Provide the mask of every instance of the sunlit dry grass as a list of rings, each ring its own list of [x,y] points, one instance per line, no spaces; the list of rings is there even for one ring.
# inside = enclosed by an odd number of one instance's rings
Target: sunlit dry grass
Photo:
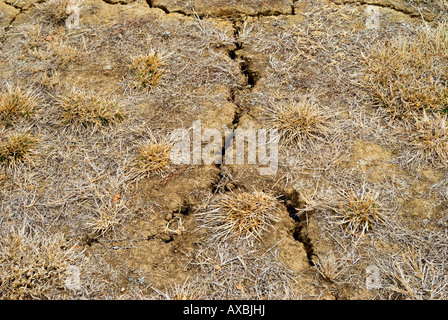
[[[421,28],[415,37],[396,36],[391,39],[376,44],[365,54],[364,61],[365,66],[362,84],[370,93],[375,105],[386,108],[393,117],[401,117],[417,111],[428,110],[439,112],[446,111],[448,107],[448,75],[446,71],[448,66],[448,47],[447,24],[441,24],[435,28]]]
[[[89,128],[95,130],[102,126],[106,126],[117,123],[123,119],[124,113],[120,106],[116,102],[101,98],[94,94],[86,91],[73,89],[70,93],[57,97],[57,104],[61,110],[60,118],[61,124],[68,126],[76,130]]]
[[[161,142],[148,141],[139,144],[137,148],[137,154],[131,165],[130,170],[136,174],[140,176],[147,177],[154,175],[158,175],[162,174],[171,168],[172,164],[170,155],[172,147],[169,143]]]
[[[38,102],[38,99],[36,94],[32,92],[28,92],[24,91],[21,87],[17,86],[15,87],[8,87],[6,92],[0,93],[0,124],[8,125],[14,122],[20,118],[28,117],[34,112]]]
[[[268,125],[273,128],[278,130],[281,139],[284,143],[297,145],[301,148],[303,148],[308,144],[318,141],[325,141],[331,131],[330,128],[331,124],[330,119],[332,115],[320,110],[317,105],[310,100],[306,99],[302,101],[285,105],[281,105],[265,110],[266,118]]]
[[[73,12],[72,6],[80,6],[83,0],[49,0],[41,4],[36,5],[41,14],[49,18],[52,22],[56,23],[60,23],[65,21]]]
[[[0,138],[0,165],[4,165],[9,167],[13,167],[22,162],[29,160],[34,148],[38,142],[37,138],[36,138],[29,134],[24,132],[14,132]]]
[[[26,233],[23,230],[11,232],[7,237],[0,239],[0,297],[3,299],[47,299],[52,297],[58,289],[64,289],[66,276],[65,272],[68,265],[76,261],[76,254],[67,242],[62,234],[57,234],[51,235],[40,232]]]
[[[220,240],[225,240],[231,238],[238,240],[262,240],[262,234],[272,227],[273,223],[279,220],[276,214],[279,212],[279,201],[274,197],[268,194],[261,192],[247,193],[249,192],[237,192],[239,193],[224,194],[214,201],[206,211],[198,214],[199,224],[199,228],[204,228],[211,231],[211,237]]]
[[[397,132],[403,143],[403,158],[406,163],[421,166],[426,164],[437,165],[446,165],[448,162],[448,122],[447,115],[436,114],[424,112],[421,114],[413,114],[409,121],[399,128]]]
[[[149,89],[153,87],[161,84],[161,81],[166,72],[163,68],[165,65],[161,56],[154,52],[146,54],[133,57],[131,67],[135,82],[138,86]]]
[[[379,195],[363,189],[359,192],[352,191],[348,192],[343,192],[344,199],[333,209],[338,215],[340,222],[346,229],[350,233],[359,237],[363,237],[368,231],[374,228],[375,224],[384,222],[384,217],[377,199]]]

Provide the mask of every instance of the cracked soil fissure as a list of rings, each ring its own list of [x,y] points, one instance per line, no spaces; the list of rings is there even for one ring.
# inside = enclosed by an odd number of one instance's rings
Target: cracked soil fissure
[[[241,31],[237,24],[240,22],[244,23],[247,19],[230,18],[234,31],[234,48],[228,50],[228,54],[231,59],[239,64],[240,71],[246,80],[243,88],[232,88],[230,93],[229,102],[233,103],[236,107],[233,120],[232,119],[233,130],[239,129],[240,123],[240,119],[243,114],[247,114],[247,110],[237,102],[236,95],[243,90],[247,90],[252,91],[258,80],[259,76],[251,67],[250,60],[245,57],[238,54],[243,48],[244,44],[239,37]],[[307,222],[303,215],[299,215],[296,208],[300,206],[298,202],[298,195],[294,197],[285,196],[286,192],[282,192],[283,194],[279,197],[284,199],[283,204],[290,217],[295,223],[295,227],[292,232],[292,237],[304,247],[310,266],[314,266],[313,258],[315,255],[313,245],[307,230]],[[218,194],[220,182],[225,178],[222,166],[226,153],[226,143],[224,143],[221,154],[222,158],[221,163],[216,165],[219,170],[218,177],[218,181],[217,185],[213,187],[213,193]],[[173,12],[168,11],[164,6],[163,8],[157,7],[168,14]],[[147,0],[149,7],[154,8],[151,0]],[[190,16],[190,15],[177,11],[173,13],[178,13]],[[291,10],[294,15],[294,3]],[[233,139],[233,135],[225,139]],[[195,16],[198,18],[204,18],[197,15]]]

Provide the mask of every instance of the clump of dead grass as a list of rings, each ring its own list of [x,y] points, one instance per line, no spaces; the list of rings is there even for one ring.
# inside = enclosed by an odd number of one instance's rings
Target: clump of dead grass
[[[149,89],[156,86],[160,85],[162,79],[166,72],[163,68],[164,64],[162,57],[158,54],[154,52],[150,52],[150,53],[137,56],[132,58],[131,68],[136,85],[140,87]]]
[[[150,176],[164,173],[172,166],[171,157],[170,159],[172,146],[165,142],[155,142],[147,141],[139,144],[137,154],[133,163],[132,166],[135,171],[140,174],[147,177]]]
[[[27,67],[34,73],[38,70],[45,72],[54,71],[55,69],[68,67],[69,63],[81,60],[85,52],[72,43],[65,27],[53,28],[50,32],[39,25],[33,25],[26,25],[18,28],[18,32],[23,38],[23,45],[22,50],[24,59],[28,56],[30,56],[39,60]]]
[[[41,53],[41,59],[49,61],[53,61],[60,67],[65,68],[68,64],[78,60],[83,56],[83,52],[82,52],[77,48],[73,46],[65,39],[62,36],[57,38],[47,44],[47,50],[45,53]]]
[[[51,19],[52,22],[59,23],[63,22],[74,12],[72,7],[81,5],[82,1],[78,0],[50,0],[36,6],[41,14]]]
[[[439,164],[446,165],[448,162],[448,120],[447,115],[433,114],[429,114],[423,111],[423,115],[417,114],[413,114],[410,120],[405,123],[404,127],[400,127],[399,134],[402,138],[401,141],[404,141],[405,148],[403,157],[405,158],[406,163],[413,163],[419,166],[423,164],[431,164],[435,165]]]
[[[364,58],[364,77],[361,85],[370,92],[375,105],[386,108],[393,117],[399,117],[406,116],[410,113],[423,110],[431,110],[437,112],[446,111],[448,107],[448,75],[446,71],[448,67],[448,24],[441,24],[436,28],[421,28],[413,38],[402,36],[397,36],[385,42],[379,43],[371,48]]]
[[[315,267],[317,271],[321,276],[325,280],[331,283],[336,283],[337,280],[341,272],[341,263],[336,258],[333,252],[330,252],[326,255],[318,255],[319,259],[313,263],[315,263]]]
[[[19,118],[28,117],[33,113],[38,101],[36,93],[30,92],[26,92],[18,86],[14,87],[8,87],[6,92],[0,94],[0,124],[7,125],[12,123]]]
[[[280,210],[279,202],[274,196],[261,192],[239,192],[237,193],[223,194],[218,199],[211,203],[207,210],[197,215],[200,223],[200,227],[211,231],[212,238],[217,240],[236,239],[237,241],[246,240],[262,240],[262,233],[273,227],[272,224],[280,219],[276,216]]]
[[[70,93],[57,97],[57,103],[61,110],[60,120],[62,124],[76,129],[81,128],[93,128],[94,130],[102,126],[106,126],[117,123],[123,119],[124,114],[120,106],[116,102],[101,98],[92,93],[73,89]]]
[[[363,188],[361,191],[348,191],[350,192],[341,191],[343,198],[333,210],[338,214],[337,218],[339,219],[341,224],[345,227],[348,232],[359,237],[363,237],[369,230],[373,229],[374,225],[385,221],[382,211],[378,202],[378,194],[368,191]]]
[[[0,165],[4,165],[6,166],[13,167],[19,163],[29,160],[35,146],[38,140],[34,137],[27,133],[23,132],[13,132],[4,137],[0,137]]]
[[[0,298],[5,299],[48,299],[53,297],[59,291],[64,288],[65,272],[68,265],[75,263],[76,259],[76,255],[73,249],[68,247],[63,235],[59,234],[49,235],[42,233],[33,232],[32,234],[22,231],[15,231],[0,239]]]
[[[331,115],[322,111],[309,99],[305,99],[299,102],[285,105],[281,105],[265,110],[266,120],[271,127],[278,130],[281,139],[284,143],[291,144],[297,144],[301,148],[306,145],[318,141],[325,141],[330,132],[330,121]]]
[[[96,218],[91,220],[88,224],[94,234],[103,235],[110,231],[113,231],[121,222],[125,212],[126,208],[122,202],[113,201],[111,204],[106,204],[96,210]]]

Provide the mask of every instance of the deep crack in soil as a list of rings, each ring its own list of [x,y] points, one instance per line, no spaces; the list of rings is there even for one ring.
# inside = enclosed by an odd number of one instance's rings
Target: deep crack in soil
[[[292,235],[294,239],[302,244],[307,256],[308,260],[310,266],[316,266],[313,260],[316,256],[311,238],[309,237],[307,227],[309,215],[307,214],[299,213],[298,208],[302,207],[302,204],[299,199],[299,195],[297,191],[293,191],[289,192],[284,192],[280,197],[280,198],[288,213],[290,218],[294,220],[295,224]]]

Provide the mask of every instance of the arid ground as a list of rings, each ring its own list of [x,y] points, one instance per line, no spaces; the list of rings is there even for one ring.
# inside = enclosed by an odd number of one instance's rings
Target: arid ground
[[[0,299],[448,299],[448,46],[448,1],[442,0],[132,0],[0,0]],[[176,164],[170,155],[173,148],[172,131],[182,128],[192,131],[193,121],[201,121],[202,128],[277,129],[279,134],[278,169],[273,175],[261,175],[257,165],[246,163]],[[226,158],[234,155],[224,148]]]

